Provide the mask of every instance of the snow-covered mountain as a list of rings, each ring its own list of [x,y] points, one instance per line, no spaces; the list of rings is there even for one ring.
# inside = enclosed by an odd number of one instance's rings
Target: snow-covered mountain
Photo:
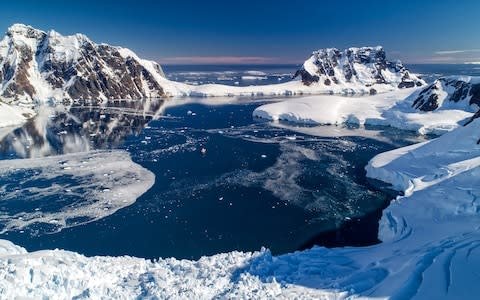
[[[411,107],[424,111],[432,111],[446,109],[459,109],[474,112],[480,108],[480,77],[462,76],[453,76],[449,77],[443,77],[436,80],[421,91],[416,97]]]
[[[0,42],[0,96],[6,103],[30,103],[35,100],[41,101],[71,99],[132,99],[163,96],[165,95],[161,82],[166,80],[160,66],[155,62],[141,59],[134,53],[128,49],[101,44],[96,44],[83,34],[77,34],[69,36],[63,36],[53,30],[46,32],[21,24],[15,24],[9,28],[4,38]]]
[[[95,43],[83,34],[63,36],[53,30],[46,32],[21,24],[15,24],[10,27],[0,44],[0,98],[5,103],[30,105],[34,102],[77,100],[135,99],[170,96],[272,96],[277,95],[367,93],[384,92],[406,87],[412,87],[424,84],[422,80],[410,73],[399,62],[393,63],[386,60],[384,51],[381,47],[373,48],[349,48],[342,53],[335,49],[317,50],[312,57],[304,63],[304,67],[295,74],[302,77],[302,81],[292,81],[280,84],[241,87],[216,84],[210,84],[195,86],[168,80],[157,63],[139,58],[136,54],[125,48]]]
[[[382,91],[389,88],[406,88],[425,85],[424,81],[408,71],[400,61],[393,62],[386,59],[385,51],[381,46],[375,47],[348,48],[342,51],[334,48],[321,49],[313,52],[311,56],[296,73],[294,77],[301,77],[304,84],[309,85],[315,84],[327,87],[332,86],[342,86],[355,90],[359,88],[368,88],[370,94],[374,94],[378,91]]]

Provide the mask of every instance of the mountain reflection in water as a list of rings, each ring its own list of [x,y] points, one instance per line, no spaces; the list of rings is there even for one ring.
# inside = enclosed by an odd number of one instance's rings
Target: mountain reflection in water
[[[103,149],[111,149],[121,145],[127,135],[138,135],[152,119],[156,119],[162,116],[165,100],[123,101],[116,101],[110,101],[97,105],[81,105],[77,104],[70,106],[59,105],[55,106],[44,106],[40,108],[37,116],[5,136],[0,143],[0,155],[4,158],[33,158]]]

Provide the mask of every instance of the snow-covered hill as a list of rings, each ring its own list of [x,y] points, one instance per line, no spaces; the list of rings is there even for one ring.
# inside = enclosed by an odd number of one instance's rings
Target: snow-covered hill
[[[422,134],[443,134],[480,117],[480,77],[460,76],[454,76],[446,78],[441,78],[429,85],[410,89],[402,89],[378,95],[372,95],[364,97],[313,96],[291,99],[282,102],[268,104],[258,107],[252,114],[257,117],[273,120],[283,120],[301,123],[326,124],[334,124],[351,123],[361,125],[385,125],[407,130],[417,131]]]
[[[386,59],[386,53],[382,47],[378,46],[375,47],[348,48],[342,51],[335,48],[331,48],[321,49],[313,52],[312,56],[304,63],[301,69],[296,72],[295,77],[299,76],[305,85],[319,85],[326,88],[338,86],[355,91],[362,90],[366,91],[371,94],[399,88],[407,88],[425,85],[424,81],[408,71],[400,61],[393,62]]]
[[[474,112],[480,110],[480,77],[462,76],[452,76],[448,77],[443,77],[436,80],[431,84],[426,87],[416,96],[412,106],[417,109],[424,111],[430,111],[452,109],[459,109]]]

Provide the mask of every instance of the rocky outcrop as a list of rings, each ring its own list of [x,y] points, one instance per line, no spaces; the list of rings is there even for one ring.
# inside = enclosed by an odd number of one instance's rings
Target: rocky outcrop
[[[480,106],[480,77],[460,76],[451,76],[437,79],[431,84],[425,87],[414,99],[412,107],[424,111],[432,111],[443,108],[458,108],[466,110],[477,110]]]
[[[394,62],[386,60],[385,50],[381,47],[363,47],[361,48],[349,48],[342,51],[334,48],[321,49],[313,52],[311,56],[295,74],[294,77],[300,77],[302,81],[305,85],[319,84],[327,86],[334,85],[342,85],[347,88],[358,89],[358,87],[362,87],[371,94],[375,94],[379,90],[404,88],[408,88],[425,85],[424,81],[408,71],[400,61]]]
[[[17,24],[10,27],[0,44],[0,97],[6,103],[31,103],[35,101],[50,101],[86,99],[95,100],[118,99],[134,99],[166,96],[161,83],[167,81],[161,68],[157,63],[141,59],[131,51],[127,49],[103,44],[96,44],[82,34],[77,34],[70,36],[63,36],[54,31],[45,32],[25,25]]]

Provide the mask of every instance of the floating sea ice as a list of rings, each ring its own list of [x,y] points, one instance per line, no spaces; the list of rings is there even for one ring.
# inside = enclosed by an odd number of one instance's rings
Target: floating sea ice
[[[0,213],[0,232],[3,233],[14,230],[18,231],[26,229],[35,224],[51,224],[55,219],[55,226],[35,227],[50,232],[99,220],[114,213],[118,210],[132,204],[154,184],[155,175],[132,161],[128,152],[118,150],[116,151],[103,151],[87,152],[42,158],[6,160],[0,161],[0,185],[5,185],[0,202],[3,209]],[[53,209],[50,203],[57,203]],[[17,210],[18,205],[22,207],[22,211]],[[9,183],[15,181],[15,187]]]

